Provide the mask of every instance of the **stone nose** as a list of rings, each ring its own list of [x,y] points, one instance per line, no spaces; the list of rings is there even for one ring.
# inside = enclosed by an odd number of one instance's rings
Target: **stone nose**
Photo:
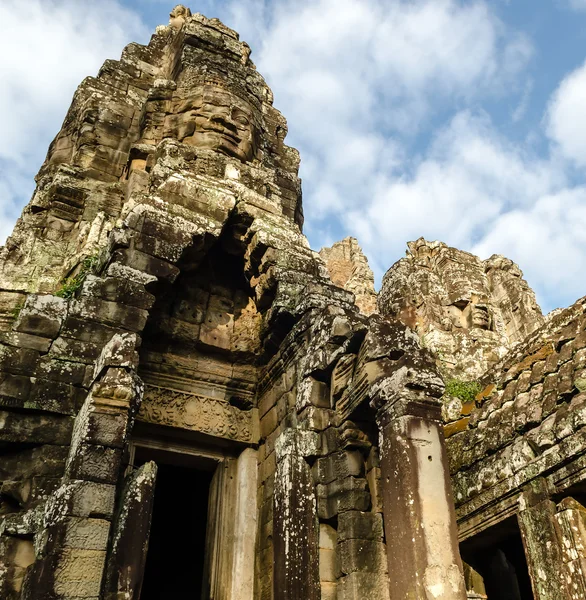
[[[238,132],[237,131],[237,126],[232,120],[229,114],[216,114],[210,119],[212,123],[218,124],[234,133]]]

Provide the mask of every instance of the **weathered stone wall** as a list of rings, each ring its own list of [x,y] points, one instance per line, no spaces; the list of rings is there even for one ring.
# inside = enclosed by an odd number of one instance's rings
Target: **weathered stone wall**
[[[258,598],[358,598],[366,594],[379,598],[388,598],[381,501],[376,428],[373,423],[357,423],[341,417],[336,410],[336,390],[341,389],[335,366],[353,358],[365,334],[366,321],[351,310],[348,295],[330,300],[329,305],[306,314],[286,338],[280,351],[263,372],[259,392],[259,406],[261,434],[259,492],[260,515],[258,577]],[[352,375],[352,369],[343,385],[347,386]]]
[[[448,436],[447,443],[461,539],[469,541],[510,517],[517,517],[524,544],[535,597],[541,600],[558,598],[571,599],[583,597],[585,574],[579,559],[585,546],[582,521],[583,507],[569,496],[577,494],[581,500],[586,460],[586,301],[582,299],[571,307],[551,318],[514,350],[493,370],[486,373],[482,379],[483,391],[476,397],[476,406],[458,429],[464,430]]]
[[[563,464],[568,457],[577,458],[581,452],[580,431],[583,426],[581,405],[585,397],[583,393],[586,359],[586,332],[585,301],[581,300],[560,314],[532,335],[494,370],[487,373],[483,379],[484,389],[477,397],[477,405],[471,413],[466,430],[450,437],[448,443],[457,503],[462,506],[472,502],[476,503],[496,485],[518,487],[522,484],[517,473],[528,472],[532,478],[543,469],[547,470]]]
[[[319,297],[324,305],[332,287],[322,264],[300,232],[301,214],[297,153],[283,144],[287,123],[271,105],[272,94],[249,60],[249,48],[219,22],[195,15],[177,27],[161,28],[147,48],[131,44],[119,62],[108,61],[97,78],[84,81],[39,176],[39,188],[4,250],[2,265],[5,280],[3,293],[0,400],[2,411],[0,438],[7,456],[2,473],[2,596],[8,598],[98,598],[107,557],[112,555],[111,524],[114,517],[116,491],[120,489],[124,458],[135,420],[202,433],[239,444],[256,445],[260,434],[255,399],[256,364],[272,354],[290,327]],[[173,93],[200,85],[181,127],[196,128],[201,137],[180,143],[175,128],[183,99]],[[217,275],[217,255],[223,253],[238,263],[240,279],[230,286]],[[56,213],[54,187],[63,183],[64,172],[68,176],[66,193],[77,202],[75,211]],[[102,199],[116,193],[115,207],[98,218]]]

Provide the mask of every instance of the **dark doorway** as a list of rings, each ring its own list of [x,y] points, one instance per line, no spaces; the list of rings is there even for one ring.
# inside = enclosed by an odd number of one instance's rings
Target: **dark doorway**
[[[200,600],[202,591],[206,545],[206,532],[209,494],[213,471],[196,469],[180,465],[162,464],[157,461],[158,469],[151,529],[141,600]]]
[[[461,552],[463,560],[474,568],[483,578],[488,600],[534,600],[528,569],[521,537],[516,518],[512,517],[468,540],[461,544]]]

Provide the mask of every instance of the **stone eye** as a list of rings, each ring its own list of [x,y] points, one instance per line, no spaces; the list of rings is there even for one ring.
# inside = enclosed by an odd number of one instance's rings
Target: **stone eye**
[[[249,125],[249,120],[245,115],[241,114],[234,114],[233,117],[234,122],[235,122],[240,125],[245,126]]]

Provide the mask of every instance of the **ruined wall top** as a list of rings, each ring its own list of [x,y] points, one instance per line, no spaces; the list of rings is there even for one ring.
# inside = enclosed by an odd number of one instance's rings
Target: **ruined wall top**
[[[367,316],[377,311],[377,297],[374,286],[374,275],[362,250],[357,240],[352,237],[347,237],[329,247],[322,248],[319,253],[325,263],[333,283],[355,294],[355,302],[361,312]]]
[[[380,312],[388,316],[395,316],[416,330],[425,342],[440,358],[446,372],[462,378],[476,379],[491,365],[496,363],[510,348],[543,323],[543,317],[533,292],[523,278],[520,269],[509,259],[496,255],[484,261],[469,253],[436,241],[430,242],[421,238],[408,244],[407,256],[395,263],[384,276],[378,303]]]

